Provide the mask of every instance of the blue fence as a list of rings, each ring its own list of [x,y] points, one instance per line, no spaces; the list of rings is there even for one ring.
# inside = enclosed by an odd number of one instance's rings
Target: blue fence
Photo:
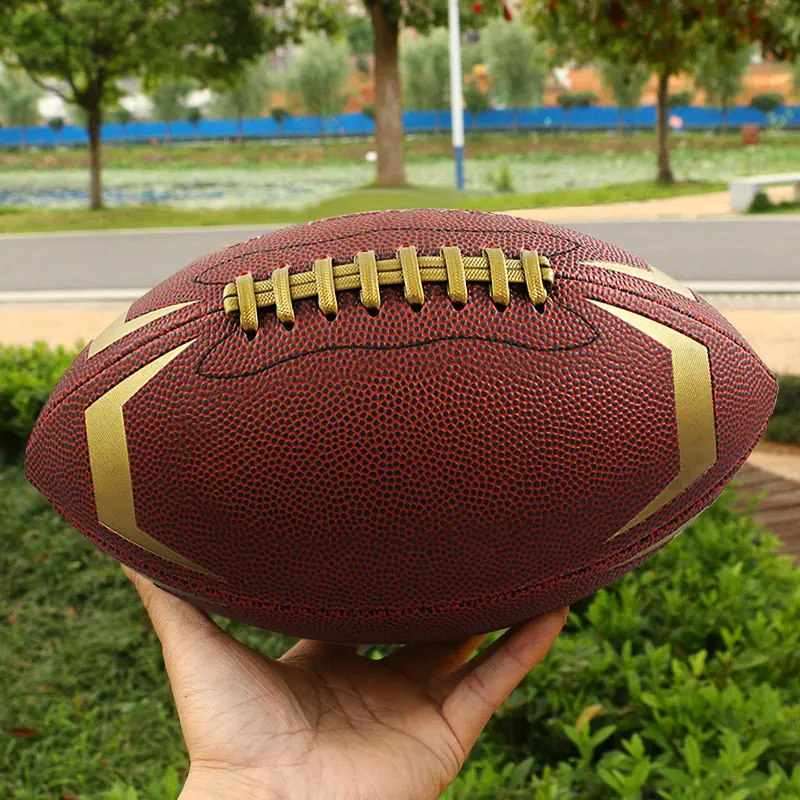
[[[306,138],[322,135],[358,137],[371,135],[374,131],[373,120],[361,113],[339,115],[322,121],[317,117],[289,117],[280,126],[270,118],[244,119],[240,127],[235,120],[202,120],[195,124],[185,121],[169,123],[148,121],[127,124],[109,123],[102,126],[103,143],[141,143],[198,140],[209,141],[235,138],[241,135],[249,139]],[[475,115],[465,112],[466,130],[494,131],[518,129],[530,131],[563,130],[614,130],[619,125],[619,110],[615,107],[590,107],[573,109],[567,115],[557,106],[516,111],[494,109]],[[82,127],[67,125],[58,134],[47,126],[28,127],[23,130],[19,128],[0,128],[0,147],[18,147],[24,142],[27,146],[46,147],[84,145],[87,141],[86,131]],[[404,115],[404,129],[411,134],[450,130],[450,112],[406,111]],[[682,119],[684,129],[697,130],[719,128],[722,123],[722,113],[716,109],[700,107],[679,107],[671,112]],[[621,112],[626,129],[652,129],[655,123],[655,108],[650,105]],[[767,125],[771,122],[762,112],[748,107],[736,107],[729,111],[727,123],[730,128],[738,128],[745,124]],[[786,127],[800,128],[800,106],[779,110],[776,115]]]

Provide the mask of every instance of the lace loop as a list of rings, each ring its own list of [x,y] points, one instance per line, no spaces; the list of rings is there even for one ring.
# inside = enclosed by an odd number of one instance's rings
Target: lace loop
[[[490,292],[492,300],[495,304],[503,308],[507,307],[510,303],[510,292],[508,271],[505,256],[502,250],[498,248],[488,248],[483,251],[488,261],[490,276]]]
[[[313,267],[320,311],[327,317],[334,317],[338,312],[338,308],[333,271],[333,265],[332,258],[328,257],[323,259],[316,260]]]
[[[380,294],[377,261],[374,251],[359,252],[354,259],[358,267],[361,284],[360,298],[363,305],[369,310],[376,312],[380,310],[381,300]]]
[[[463,306],[467,303],[469,298],[468,291],[465,267],[461,254],[460,248],[450,246],[440,248],[445,265],[448,283],[448,296],[453,303]]]
[[[237,276],[235,286],[240,318],[240,323],[242,327],[247,333],[254,334],[257,332],[259,324],[257,303],[255,295],[253,278],[250,272]]]
[[[535,306],[539,306],[543,304],[547,297],[547,291],[544,284],[544,280],[541,266],[543,262],[542,259],[536,251],[532,251],[522,250],[520,255],[526,284],[529,296],[531,301]],[[549,264],[545,258],[544,263]]]
[[[273,286],[277,316],[281,323],[285,325],[290,325],[294,323],[295,317],[290,287],[290,279],[288,266],[284,266],[273,271],[272,276]]]
[[[417,257],[416,248],[412,246],[398,249],[397,254],[401,267],[403,275],[404,295],[407,301],[413,306],[421,307],[424,303],[424,293],[420,270],[420,265]]]

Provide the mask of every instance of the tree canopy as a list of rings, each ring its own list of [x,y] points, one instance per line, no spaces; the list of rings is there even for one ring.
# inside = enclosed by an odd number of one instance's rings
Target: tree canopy
[[[310,114],[319,116],[324,134],[324,119],[340,112],[346,100],[345,90],[350,67],[350,53],[346,40],[330,39],[322,34],[308,34],[303,40],[303,47],[294,58],[288,80],[288,86],[297,92],[302,106]]]
[[[220,92],[214,100],[212,108],[215,114],[222,117],[232,117],[236,119],[240,139],[243,135],[242,120],[246,117],[255,117],[261,115],[264,106],[265,96],[270,85],[266,66],[263,61],[259,61],[247,68],[238,78],[234,84]]]
[[[658,76],[659,180],[670,183],[673,179],[669,158],[667,117],[668,111],[669,79],[682,72],[693,72],[699,53],[708,48],[737,50],[756,40],[768,41],[773,51],[788,55],[791,51],[791,38],[782,19],[776,17],[776,6],[780,5],[788,20],[790,9],[800,10],[800,0],[741,0],[721,3],[716,0],[688,0],[680,3],[670,0],[574,0],[566,4],[550,0],[525,0],[526,15],[540,35],[552,44],[555,57],[562,61],[571,59],[583,63],[596,60],[618,61],[622,59],[631,64],[646,66]]]
[[[39,85],[48,77],[59,79],[57,91],[66,101],[85,110],[90,141],[91,186],[90,207],[99,208],[102,204],[100,133],[103,107],[119,100],[118,79],[136,75],[154,83],[166,77],[190,76],[209,84],[226,84],[234,81],[248,63],[262,53],[298,36],[305,27],[329,28],[335,24],[334,11],[322,0],[303,0],[289,5],[282,0],[271,0],[269,14],[254,0],[135,0],[3,0],[0,30],[0,55],[12,65],[23,68]]]
[[[520,22],[508,22],[501,19],[494,19],[482,31],[481,43],[490,79],[492,98],[514,111],[514,127],[517,128],[517,110],[540,104],[545,80],[548,71],[543,49],[528,26]]]
[[[621,58],[615,61],[603,61],[600,65],[600,73],[603,83],[610,91],[618,107],[618,128],[621,133],[624,129],[624,110],[638,107],[644,90],[651,76],[651,71],[647,65],[634,65]]]
[[[717,105],[723,112],[723,129],[727,127],[727,116],[729,108],[735,103],[736,98],[743,88],[743,81],[753,50],[752,46],[746,46],[731,50],[720,46],[706,48],[698,53],[693,76],[696,87],[705,92],[707,105]]]
[[[428,35],[406,44],[403,48],[401,59],[403,83],[403,93],[406,108],[420,110],[431,110],[438,112],[448,107],[450,99],[449,62],[449,46],[447,29],[437,28]]]

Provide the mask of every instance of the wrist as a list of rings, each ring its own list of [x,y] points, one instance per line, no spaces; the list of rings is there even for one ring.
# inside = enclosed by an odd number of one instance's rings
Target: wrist
[[[222,768],[211,769],[191,767],[185,783],[178,800],[289,800],[287,795],[276,788],[267,776],[259,777],[247,777],[234,771]]]

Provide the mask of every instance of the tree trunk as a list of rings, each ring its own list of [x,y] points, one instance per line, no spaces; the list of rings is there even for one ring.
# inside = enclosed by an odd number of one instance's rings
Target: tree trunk
[[[103,198],[101,168],[102,149],[101,134],[102,112],[100,101],[87,108],[87,128],[89,136],[90,166],[90,191],[89,208],[94,211],[103,208]]]
[[[25,153],[26,149],[26,143],[25,126],[21,124],[20,129],[20,151]]]
[[[657,179],[659,183],[670,184],[674,182],[674,178],[670,164],[668,115],[669,111],[668,95],[669,73],[661,73],[658,77],[657,108],[658,169],[658,175]]]
[[[618,135],[624,135],[624,120],[623,109],[620,105],[618,108]]]
[[[243,118],[241,116],[237,116],[236,125],[237,123],[237,136],[239,145],[244,146]]]
[[[517,133],[519,129],[518,122],[518,109],[515,107],[512,111],[512,129],[513,133]]]
[[[728,107],[723,105],[722,110],[722,133],[727,133],[728,129]]]
[[[377,168],[376,185],[386,187],[405,185],[404,160],[404,143],[399,66],[399,20],[390,18],[385,0],[374,0],[368,4],[375,38],[375,130],[377,157]]]

